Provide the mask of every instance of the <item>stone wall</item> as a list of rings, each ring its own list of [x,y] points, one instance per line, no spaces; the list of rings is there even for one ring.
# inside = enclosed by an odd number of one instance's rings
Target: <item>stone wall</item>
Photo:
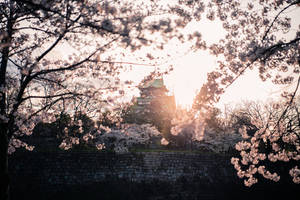
[[[230,162],[230,158],[212,155],[204,155],[188,153],[176,153],[154,152],[120,154],[95,152],[57,152],[53,153],[33,152],[23,152],[12,155],[9,160],[10,169],[13,180],[22,179],[31,177],[39,184],[51,185],[53,184],[58,185],[87,184],[107,179],[108,177],[123,178],[136,182],[149,181],[154,180],[169,181],[173,182],[182,177],[189,178],[197,176],[197,177],[206,178],[211,184],[221,180],[226,181],[230,180],[234,174]]]
[[[72,193],[73,199],[85,194],[81,199],[86,197],[86,195],[91,195],[89,199],[97,199],[98,195],[102,195],[102,199],[140,199],[138,194],[145,199],[187,199],[199,199],[201,195],[207,197],[201,199],[213,199],[212,197],[227,195],[231,193],[229,188],[243,188],[240,183],[230,162],[230,157],[213,155],[186,153],[149,152],[121,154],[94,152],[54,152],[50,153],[38,152],[18,152],[10,156],[9,160],[12,188],[12,199],[19,199],[21,194],[24,200],[24,196],[31,199],[56,199],[67,196],[69,200]],[[107,198],[103,197],[105,193]],[[136,195],[130,196],[135,193]]]

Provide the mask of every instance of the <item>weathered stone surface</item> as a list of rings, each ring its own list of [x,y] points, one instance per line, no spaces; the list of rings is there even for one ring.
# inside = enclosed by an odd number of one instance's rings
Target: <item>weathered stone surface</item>
[[[208,179],[212,185],[219,181],[230,181],[234,174],[229,157],[218,157],[210,155],[206,155],[178,153],[147,152],[143,153],[127,154],[100,153],[94,152],[57,152],[53,153],[31,152],[15,153],[10,158],[10,170],[12,178],[12,182],[18,182],[19,179],[26,179],[34,181],[40,185],[58,185],[87,184],[105,180],[106,177],[112,177],[123,178],[138,182],[148,182],[154,179],[157,180],[173,182],[182,177],[189,179],[189,178],[198,177]]]
[[[99,199],[152,199],[225,199],[230,198],[241,191],[250,197],[258,192],[265,192],[265,186],[260,186],[248,189],[242,186],[242,181],[238,179],[232,165],[230,163],[230,156],[223,156],[187,153],[176,153],[154,152],[133,153],[121,154],[94,152],[54,152],[50,153],[42,152],[18,152],[10,156],[9,163],[11,178],[12,191],[13,191],[12,199],[26,198],[35,199],[70,199],[73,194],[72,199],[81,199],[87,197],[87,199],[98,199],[99,195],[103,197]]]

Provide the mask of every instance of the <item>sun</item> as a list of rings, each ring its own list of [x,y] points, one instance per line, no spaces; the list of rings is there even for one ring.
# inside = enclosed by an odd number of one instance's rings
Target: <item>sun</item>
[[[213,71],[215,59],[206,52],[198,52],[196,53],[192,53],[184,57],[176,63],[174,65],[174,71],[173,71],[165,77],[165,82],[170,91],[175,96],[176,104],[182,107],[190,108],[197,93],[201,88],[203,84],[206,80],[208,71]]]
[[[182,107],[189,108],[192,106],[195,94],[196,94],[196,90],[192,89],[194,88],[188,87],[179,86],[174,89],[174,95],[176,100],[176,104]]]

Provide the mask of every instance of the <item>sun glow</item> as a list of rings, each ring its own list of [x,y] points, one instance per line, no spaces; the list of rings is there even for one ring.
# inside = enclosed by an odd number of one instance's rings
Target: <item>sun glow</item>
[[[164,77],[165,83],[171,94],[175,95],[176,105],[186,108],[191,108],[194,99],[197,93],[205,82],[207,77],[207,73],[213,71],[216,66],[216,58],[207,52],[202,51],[190,54],[186,56],[176,63],[173,71],[168,75]],[[244,76],[229,87],[221,97],[220,101],[218,102],[216,106],[222,108],[224,105],[234,103],[239,103],[245,100],[265,100],[274,98],[279,95],[282,90],[278,87],[274,87],[270,80],[263,82],[260,79],[257,74],[258,74],[257,70],[253,70],[251,71],[247,71]],[[291,84],[292,86],[295,84]]]
[[[198,52],[192,53],[186,56],[176,63],[174,69],[170,74],[165,77],[165,82],[170,92],[174,94],[176,102],[176,104],[187,108],[191,107],[196,94],[200,89],[203,84],[206,80],[207,72],[212,71],[214,67],[214,58],[207,53],[202,51],[203,52]]]
[[[169,74],[166,78],[166,82],[167,86],[174,95],[176,100],[176,104],[186,108],[190,108],[197,93],[205,82],[207,77],[207,73],[214,70],[216,66],[216,57],[213,56],[207,51],[200,50],[189,54],[177,60],[177,62],[174,62],[174,71]],[[224,37],[225,33],[222,29],[222,23],[217,20],[212,22],[204,18],[204,19],[199,22],[193,21],[190,22],[185,29],[188,32],[200,31],[203,40],[209,45],[217,42]]]
[[[185,55],[189,50],[190,45],[187,41],[185,44],[178,43],[175,39],[165,46],[165,52],[171,55],[172,59],[168,60],[167,64],[160,65],[158,60],[156,67],[147,66],[149,67],[133,66],[134,71],[124,73],[122,79],[128,79],[132,80],[137,84],[149,73],[157,69],[158,70],[165,71],[162,69],[172,66],[174,70],[168,74],[163,76],[164,82],[170,93],[170,94],[175,96],[176,105],[186,108],[191,108],[196,95],[206,81],[207,73],[213,71],[217,65],[217,59],[220,59],[208,53],[210,52],[201,50],[189,53]],[[221,108],[226,104],[239,103],[244,100],[264,100],[273,96],[279,93],[275,89],[273,84],[269,81],[263,82],[259,79],[257,71],[253,71],[248,70],[244,75],[227,89],[216,106]],[[209,45],[217,42],[226,35],[222,27],[222,23],[217,20],[212,22],[204,18],[201,22],[191,21],[184,30],[188,33],[199,31],[202,35],[202,39]],[[161,57],[160,52],[150,52],[155,57]],[[134,95],[138,95],[140,91],[136,90]]]

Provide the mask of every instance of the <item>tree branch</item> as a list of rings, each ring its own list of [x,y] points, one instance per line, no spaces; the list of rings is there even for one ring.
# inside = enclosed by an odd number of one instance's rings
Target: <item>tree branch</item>
[[[267,48],[259,55],[254,58],[256,59],[254,59],[244,67],[237,76],[233,78],[233,80],[224,88],[228,88],[231,85],[247,70],[251,65],[262,57],[261,55],[266,55],[269,51],[270,53],[263,59],[265,60],[273,54],[276,49],[281,49],[293,44],[294,44],[300,41],[300,38],[294,38],[296,39],[289,41],[291,42],[283,43],[279,43],[274,45]]]
[[[288,9],[288,8],[292,6],[300,3],[300,0],[296,0],[298,1],[293,2],[284,8],[276,15],[271,24],[268,28],[264,35],[262,39],[262,43],[264,41],[273,25],[281,13]]]
[[[279,125],[280,120],[285,116],[289,108],[292,104],[293,102],[299,87],[300,83],[300,75],[298,78],[296,87],[289,102],[287,106],[281,115],[277,122],[277,125]]]
[[[11,49],[10,55],[9,53],[9,57],[11,57],[17,54],[19,54],[27,50],[33,49],[37,46],[31,46],[27,47],[18,51],[12,52],[15,51],[13,50],[18,48],[16,47],[17,48]]]
[[[27,26],[29,27],[21,27],[13,30],[16,31],[25,30],[29,29],[43,32],[50,35],[56,35],[58,34],[49,31],[34,27],[33,27]]]
[[[62,38],[63,40],[63,38],[67,32],[67,30],[65,30],[56,40],[49,48],[45,51],[36,59],[35,63],[32,64],[32,66],[36,65],[37,63],[49,53],[60,41]],[[30,68],[32,68],[31,66]]]
[[[50,73],[62,71],[73,70],[77,67],[86,62],[91,61],[91,57],[95,56],[97,52],[101,51],[103,48],[109,45],[118,39],[120,38],[118,37],[117,37],[106,44],[98,48],[87,57],[84,59],[78,62],[73,64],[66,67],[56,68],[54,69],[42,70],[30,76],[30,78],[31,80],[41,75],[42,75]]]
[[[111,61],[103,60],[91,59],[93,60],[89,60],[89,61],[97,63],[98,62],[102,63],[117,64],[132,65],[145,66],[154,67],[157,65],[149,64],[139,63],[120,61]]]
[[[45,110],[50,108],[57,103],[62,100],[70,98],[74,98],[72,97],[62,97],[57,99],[53,101],[52,101],[48,104],[38,110],[30,115],[26,120],[27,121],[31,119],[31,118],[35,116],[39,113]]]
[[[77,96],[82,95],[82,94],[70,92],[66,92],[68,93],[65,93],[54,95],[36,96],[28,96],[26,97],[21,99],[21,101],[25,101],[29,99],[50,99],[58,97],[61,97],[69,95]]]
[[[8,58],[9,61],[19,69],[22,69],[22,66],[21,66],[12,60],[13,59]]]

